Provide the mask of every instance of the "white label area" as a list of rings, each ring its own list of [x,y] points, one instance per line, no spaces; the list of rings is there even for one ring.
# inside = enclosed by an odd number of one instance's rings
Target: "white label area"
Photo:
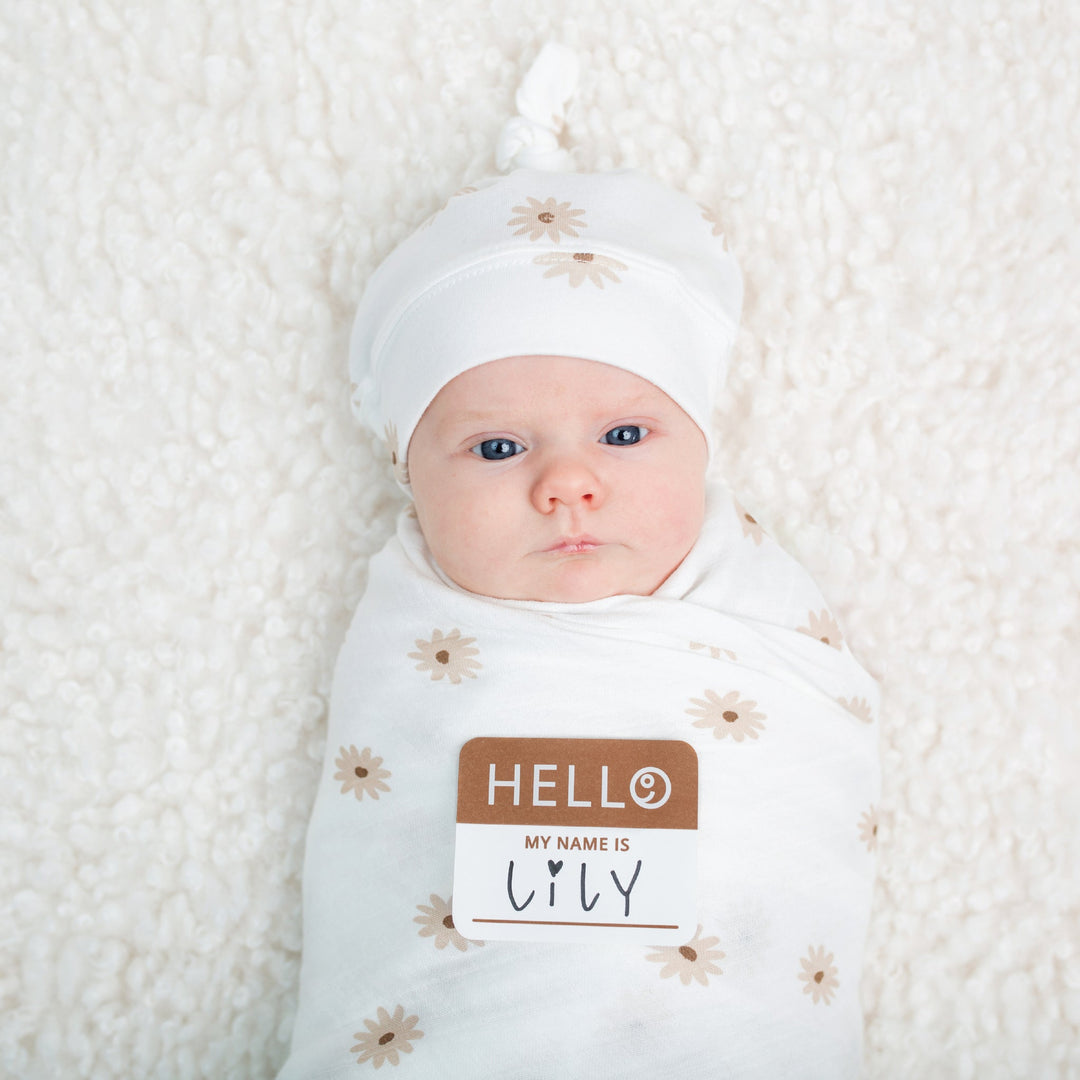
[[[456,827],[453,910],[455,926],[465,937],[478,940],[506,939],[575,942],[616,941],[662,945],[683,943],[696,932],[697,831],[692,829],[635,828],[616,830],[594,827],[537,827],[459,822]]]

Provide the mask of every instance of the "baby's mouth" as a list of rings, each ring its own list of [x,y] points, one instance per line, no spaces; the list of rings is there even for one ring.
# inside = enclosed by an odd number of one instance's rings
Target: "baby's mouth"
[[[602,546],[602,542],[590,536],[585,536],[562,537],[554,544],[545,550],[545,553],[564,554],[578,554],[590,552]]]

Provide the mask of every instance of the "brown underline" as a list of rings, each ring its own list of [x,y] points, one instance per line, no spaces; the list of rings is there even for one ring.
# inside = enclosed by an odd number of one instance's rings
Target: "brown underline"
[[[560,921],[502,919],[492,918],[473,918],[473,923],[540,925],[582,927],[627,928],[658,929],[679,929],[678,924],[639,924]]]

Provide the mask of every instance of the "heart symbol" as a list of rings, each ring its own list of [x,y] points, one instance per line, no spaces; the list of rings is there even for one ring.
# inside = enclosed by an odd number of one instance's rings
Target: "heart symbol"
[[[563,866],[563,860],[556,862],[548,859],[548,867],[550,875],[554,878],[561,870]]]

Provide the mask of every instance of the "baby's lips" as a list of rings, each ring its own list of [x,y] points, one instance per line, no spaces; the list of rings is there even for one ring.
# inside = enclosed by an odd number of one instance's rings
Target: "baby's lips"
[[[587,535],[562,537],[554,544],[547,548],[544,552],[571,554],[587,552],[603,545],[602,541]]]

